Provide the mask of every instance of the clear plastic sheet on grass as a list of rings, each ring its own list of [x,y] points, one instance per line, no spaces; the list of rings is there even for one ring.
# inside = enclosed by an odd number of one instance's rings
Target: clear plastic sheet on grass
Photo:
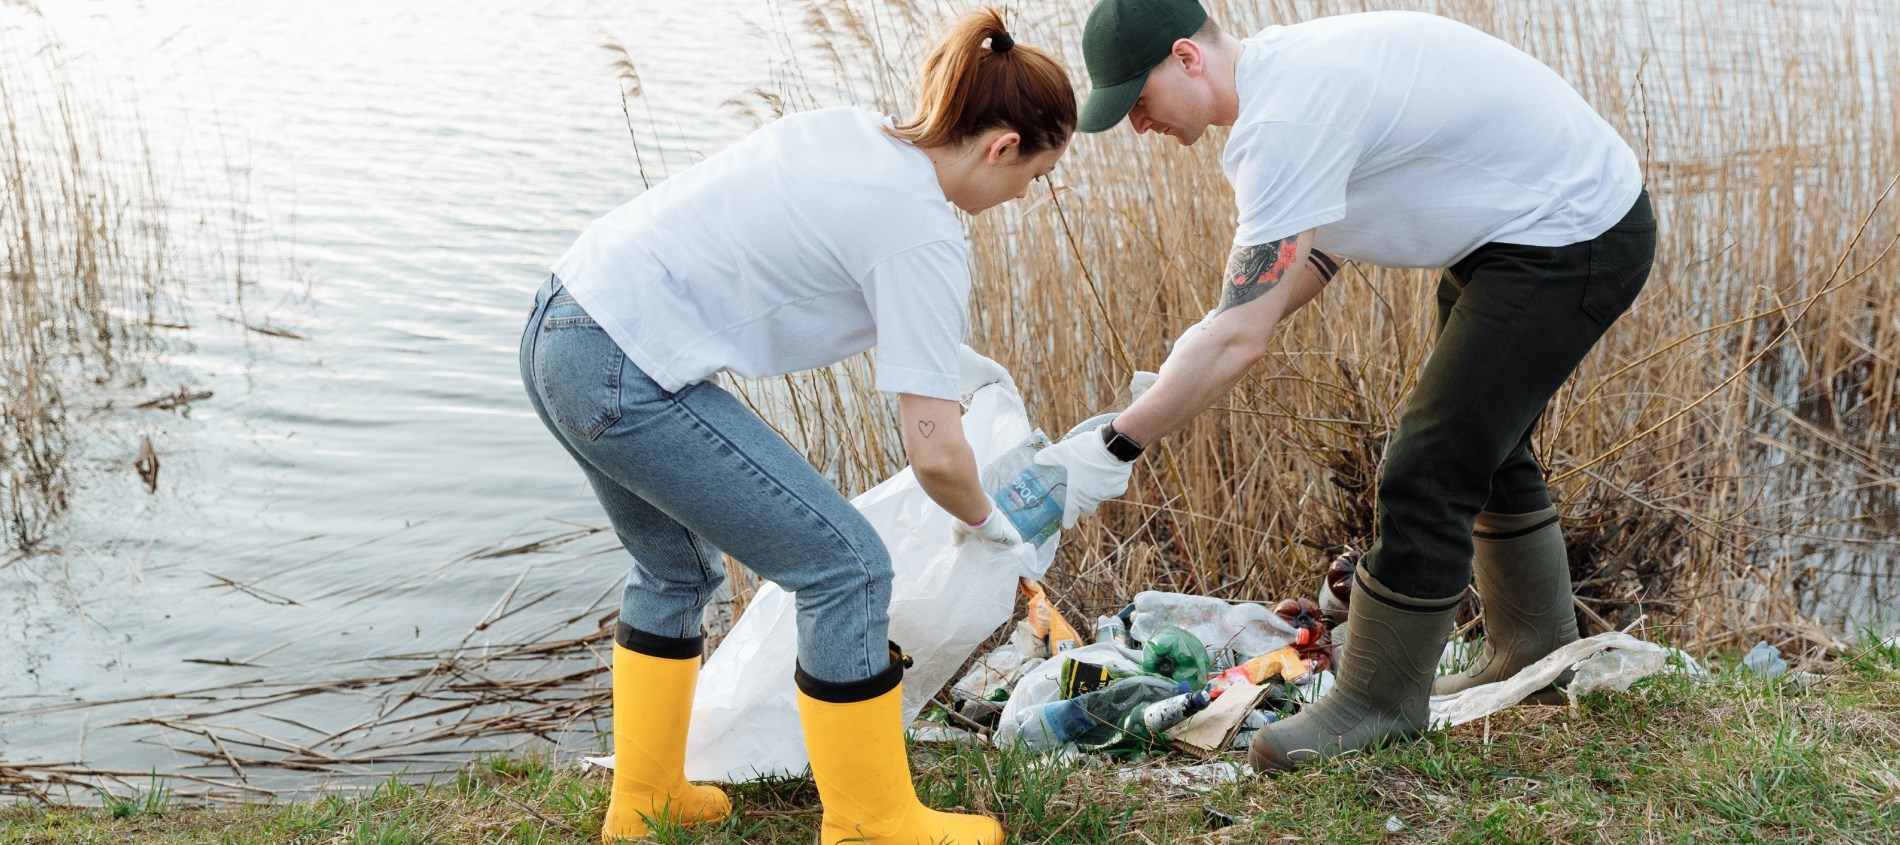
[[[1565,690],[1573,702],[1581,695],[1600,689],[1624,691],[1634,682],[1662,671],[1667,661],[1667,653],[1663,647],[1620,632],[1608,632],[1579,640],[1561,648],[1506,680],[1470,688],[1455,694],[1432,697],[1430,721],[1434,726],[1447,727],[1462,724],[1499,712],[1521,702],[1527,695],[1550,686],[1563,673],[1574,668],[1577,673]]]

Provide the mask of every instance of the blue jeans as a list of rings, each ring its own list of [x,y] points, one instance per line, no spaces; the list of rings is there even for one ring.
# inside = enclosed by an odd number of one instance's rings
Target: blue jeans
[[[776,432],[721,387],[706,381],[670,393],[648,378],[552,276],[538,293],[521,342],[520,365],[524,383],[537,414],[582,470],[633,562],[624,591],[620,620],[638,632],[669,639],[700,636],[704,608],[724,579],[721,551],[796,596],[799,666],[821,680],[842,684],[868,679],[890,666],[887,634],[892,572],[888,551],[865,518]]]

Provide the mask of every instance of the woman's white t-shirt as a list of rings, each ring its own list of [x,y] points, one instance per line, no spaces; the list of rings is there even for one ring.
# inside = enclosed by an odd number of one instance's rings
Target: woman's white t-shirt
[[[857,108],[834,108],[786,116],[664,182],[593,223],[552,268],[569,293],[644,372],[672,392],[722,371],[758,378],[826,366],[876,345],[876,389],[953,400],[959,398],[957,347],[966,330],[970,283],[967,241],[926,154],[884,132],[890,118]]]
[[[1558,247],[1594,238],[1622,218],[1642,190],[1640,167],[1631,147],[1556,72],[1503,41],[1461,23],[1428,14],[1396,11],[1341,15],[1266,29],[1245,41],[1235,69],[1240,111],[1223,153],[1223,167],[1235,190],[1238,209],[1236,245],[1259,245],[1316,228],[1315,247],[1340,256],[1391,267],[1444,267],[1489,242]]]

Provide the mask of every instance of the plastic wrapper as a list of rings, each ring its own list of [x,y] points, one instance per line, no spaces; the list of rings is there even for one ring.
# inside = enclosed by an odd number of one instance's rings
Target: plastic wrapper
[[[1016,671],[1026,663],[1037,658],[1026,656],[1013,644],[1004,644],[976,660],[969,671],[952,688],[952,697],[963,700],[982,700],[989,699],[1008,684]]]
[[[1210,650],[1225,648],[1234,650],[1245,660],[1292,645],[1298,635],[1297,629],[1264,606],[1252,603],[1232,604],[1216,598],[1187,594],[1151,591],[1145,591],[1135,595],[1129,630],[1136,641],[1145,642],[1162,628],[1174,626],[1186,629]]]

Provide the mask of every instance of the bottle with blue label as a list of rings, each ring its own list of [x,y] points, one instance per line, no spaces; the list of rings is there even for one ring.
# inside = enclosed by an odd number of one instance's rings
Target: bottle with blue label
[[[1066,473],[1062,468],[1037,464],[1034,460],[1035,452],[1051,443],[1046,435],[1038,429],[1019,444],[1000,455],[984,469],[980,480],[1000,510],[1014,525],[1025,540],[1033,545],[1040,545],[1060,531],[1067,485]],[[1097,431],[1102,425],[1114,419],[1118,413],[1104,413],[1084,420],[1065,434],[1063,439]]]
[[[1049,438],[1040,430],[1036,430],[1016,446],[1002,453],[981,471],[980,480],[983,487],[1028,543],[1040,546],[1060,530],[1067,486],[1066,473],[1062,468],[1040,465],[1033,461],[1036,451],[1051,444]],[[1119,411],[1095,415],[1075,425],[1063,436],[1064,440],[1086,433],[1092,434],[1119,415]],[[1140,397],[1159,378],[1154,372],[1138,371],[1131,377],[1127,398],[1129,404]]]

